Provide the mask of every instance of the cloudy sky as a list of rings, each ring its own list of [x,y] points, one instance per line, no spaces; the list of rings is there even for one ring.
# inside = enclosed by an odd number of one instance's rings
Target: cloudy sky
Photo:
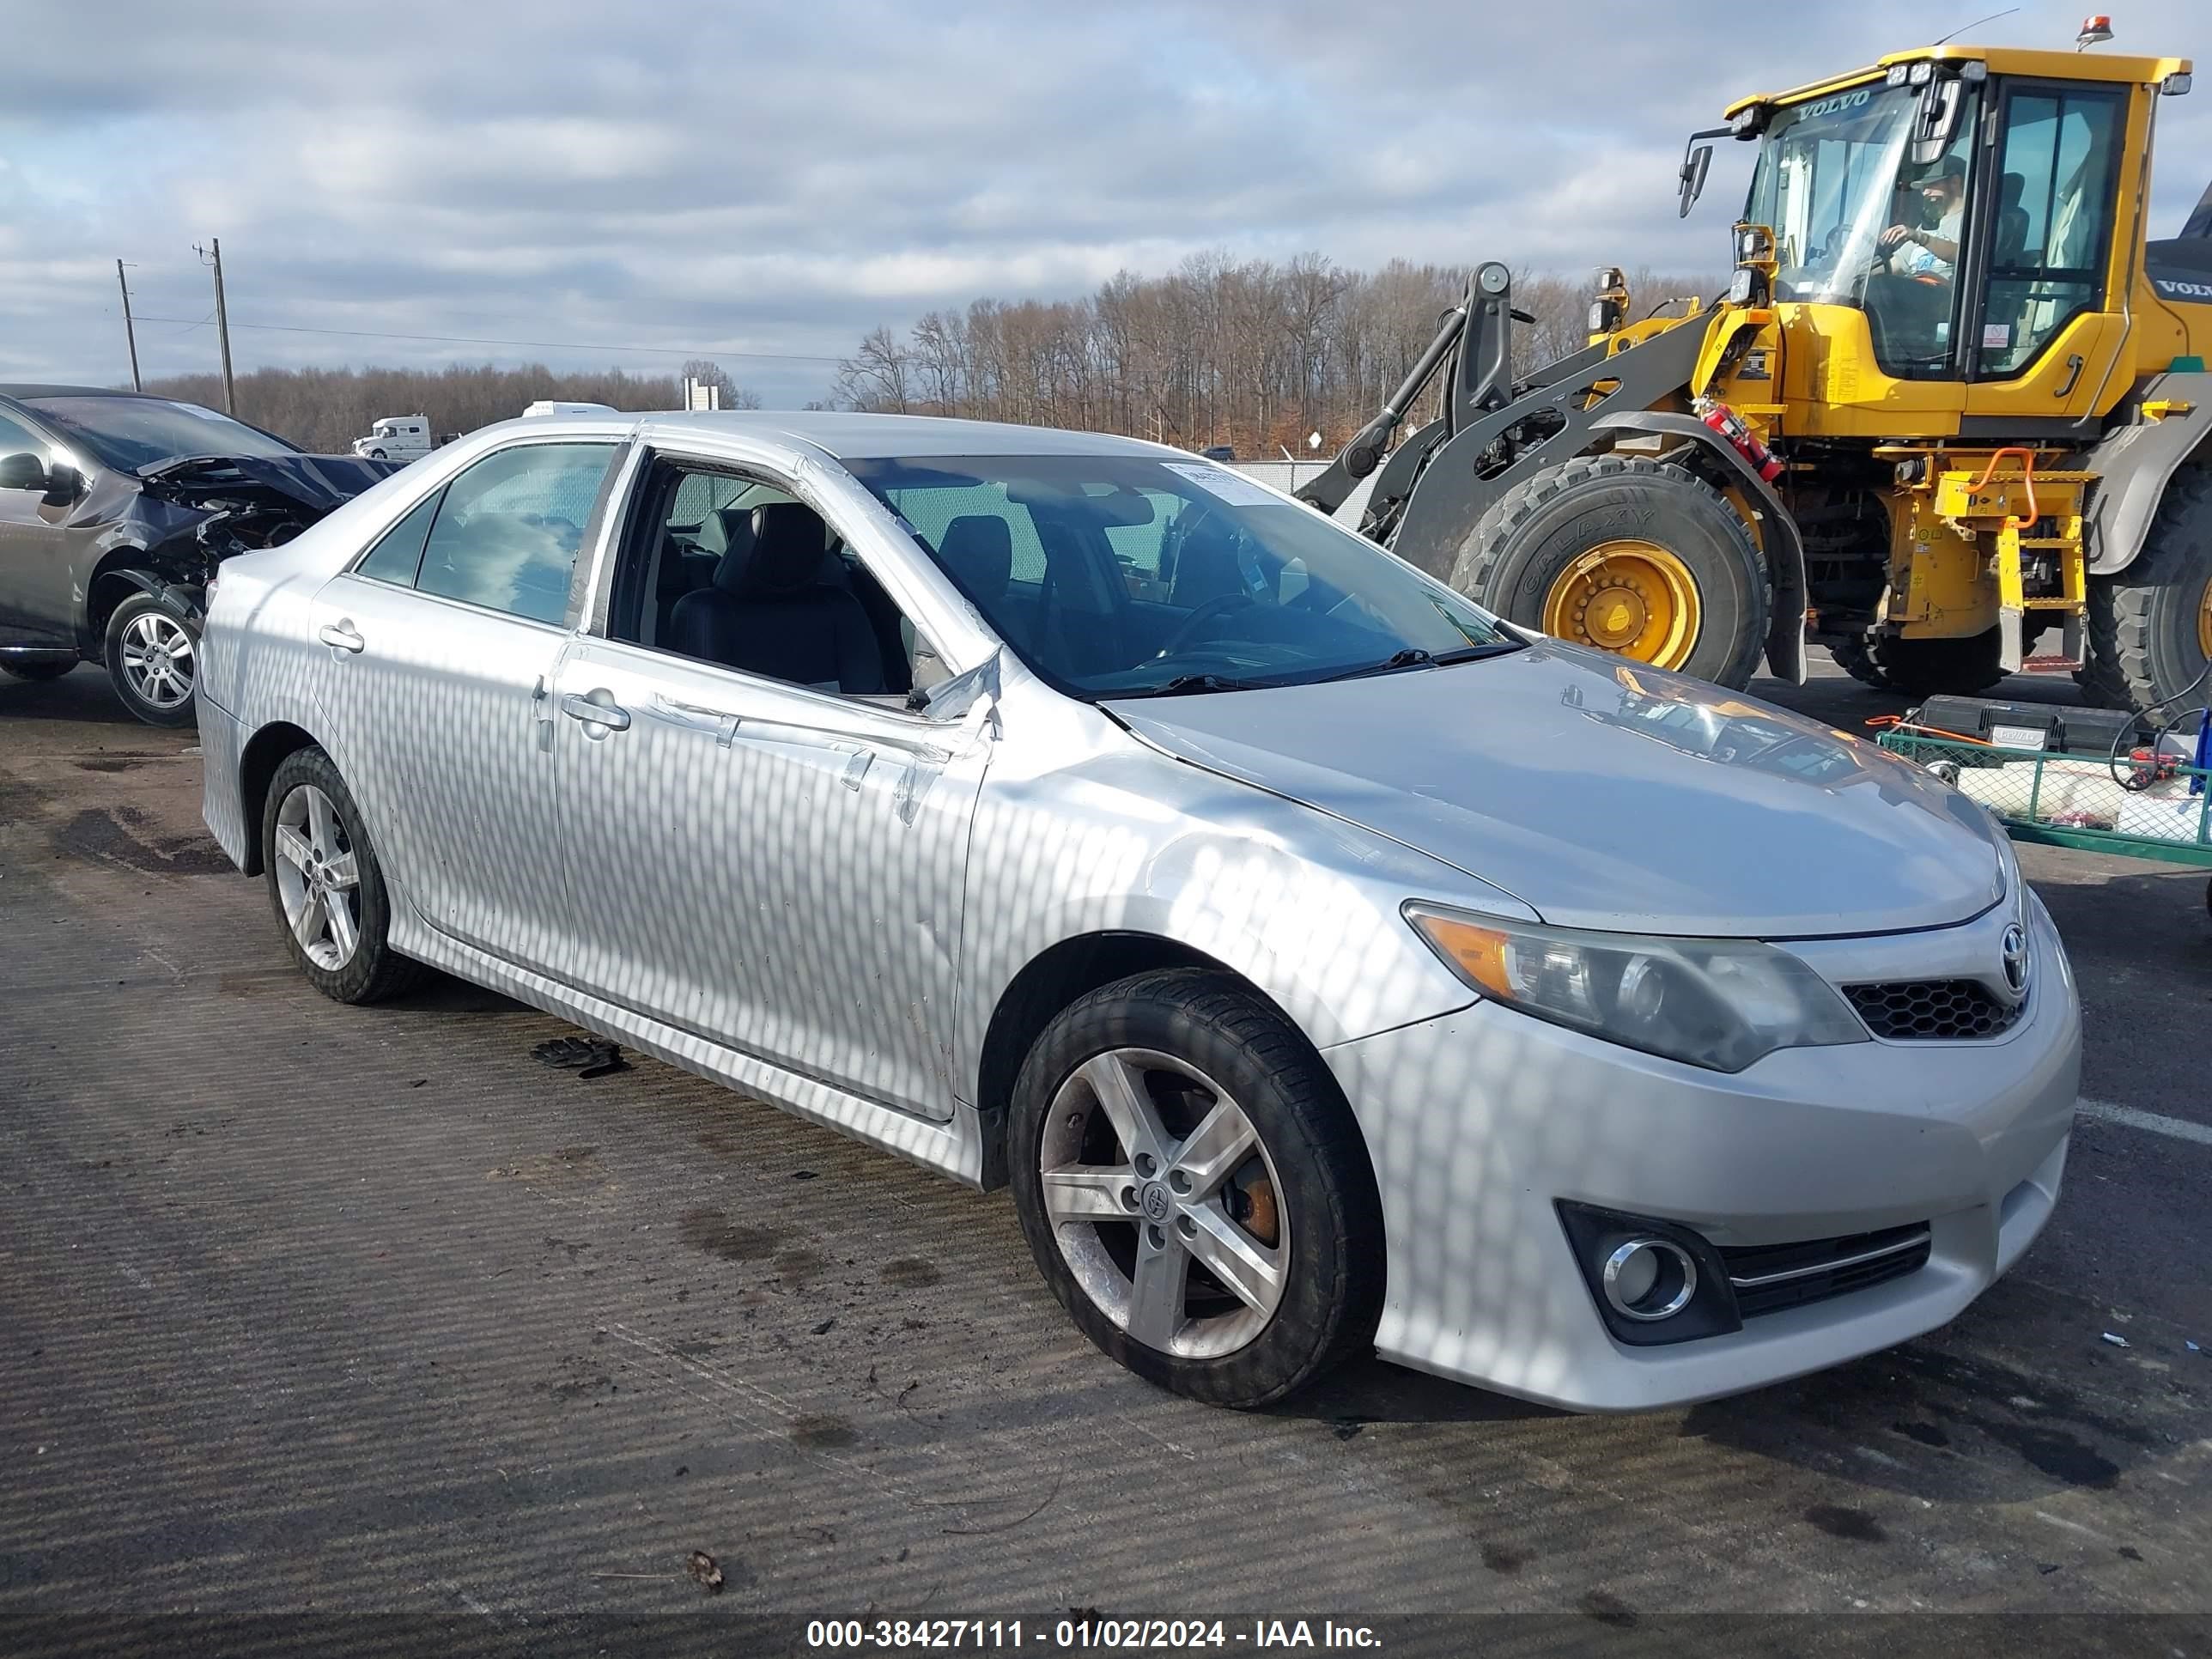
[[[983,295],[1076,295],[1124,267],[1156,274],[1195,250],[1277,257],[1314,249],[1344,264],[1499,257],[1528,268],[1720,266],[1748,149],[1724,144],[1705,201],[1686,225],[1674,219],[1671,178],[1684,137],[1738,94],[1798,83],[1971,22],[1995,0],[1741,4],[1271,0],[1265,5],[841,0],[612,8],[601,0],[373,0],[337,4],[89,0],[66,14],[0,0],[13,47],[0,58],[0,378],[128,382],[114,261],[127,260],[149,375],[214,368],[211,288],[192,245],[222,238],[239,366],[533,362],[666,371],[692,352],[713,356],[775,406],[819,396],[860,332]],[[2163,107],[2154,234],[2172,234],[2212,171],[2212,81]],[[2116,9],[2119,50],[2212,58],[2212,8],[2197,0],[2148,0]],[[2081,6],[2034,1],[1962,38],[2008,45],[2070,46]]]

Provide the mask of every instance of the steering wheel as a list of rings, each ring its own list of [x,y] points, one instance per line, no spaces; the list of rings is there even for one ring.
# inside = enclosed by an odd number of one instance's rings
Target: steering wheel
[[[1219,595],[1201,604],[1184,621],[1157,654],[1161,659],[1176,654],[1189,643],[1201,625],[1230,611],[1255,604],[1252,595],[1241,591]]]

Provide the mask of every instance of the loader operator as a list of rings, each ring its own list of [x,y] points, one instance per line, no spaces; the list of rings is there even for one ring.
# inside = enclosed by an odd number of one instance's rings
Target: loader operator
[[[1954,274],[1962,234],[1965,198],[1965,168],[1963,161],[1954,157],[1946,159],[1935,171],[1921,179],[1918,186],[1926,222],[1919,226],[1893,224],[1881,234],[1878,245],[1893,270],[1901,274],[1949,279]]]

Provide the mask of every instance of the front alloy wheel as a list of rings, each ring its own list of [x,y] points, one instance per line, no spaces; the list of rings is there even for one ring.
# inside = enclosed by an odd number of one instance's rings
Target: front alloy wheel
[[[1248,1117],[1224,1089],[1186,1062],[1152,1050],[1121,1048],[1093,1057],[1066,1079],[1054,1101],[1041,1147],[1041,1188],[1056,1244],[1079,1284],[1114,1323],[1151,1348],[1188,1358],[1215,1357],[1237,1352],[1258,1335],[1279,1304],[1291,1257],[1289,1229],[1275,1196],[1279,1185],[1272,1161]]]
[[[106,637],[106,658],[114,688],[132,714],[149,725],[174,727],[190,725],[196,717],[193,698],[198,676],[198,640],[192,629],[150,595],[140,593],[125,599],[112,615]]]
[[[1206,1402],[1250,1408],[1280,1400],[1371,1344],[1382,1301],[1383,1245],[1380,1200],[1360,1129],[1333,1076],[1299,1029],[1237,979],[1217,969],[1156,970],[1109,984],[1077,1000],[1052,1021],[1032,1046],[1015,1087],[1008,1127],[1010,1178],[1024,1232],[1040,1270],[1078,1326],[1104,1352],[1148,1381]]]

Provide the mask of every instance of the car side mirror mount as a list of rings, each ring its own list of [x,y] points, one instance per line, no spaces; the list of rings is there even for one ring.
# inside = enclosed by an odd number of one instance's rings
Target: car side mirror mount
[[[74,466],[58,460],[46,470],[45,479],[46,489],[42,499],[42,505],[58,507],[72,505],[85,491],[85,481],[82,473]]]
[[[49,486],[47,469],[35,454],[26,452],[0,457],[0,489],[47,489]]]
[[[960,723],[970,714],[985,715],[996,706],[1000,687],[1000,650],[995,649],[981,664],[942,683],[927,694],[919,710],[932,722],[947,725]]]

